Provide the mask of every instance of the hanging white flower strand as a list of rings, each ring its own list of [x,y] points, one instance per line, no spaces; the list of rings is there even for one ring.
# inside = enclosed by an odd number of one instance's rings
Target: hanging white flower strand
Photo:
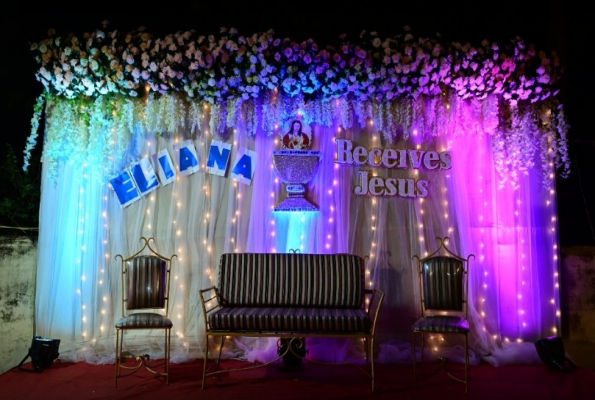
[[[30,166],[31,151],[35,148],[37,141],[39,125],[39,121],[43,112],[45,103],[45,92],[36,98],[36,102],[34,106],[34,112],[31,121],[31,131],[29,136],[26,142],[26,146],[24,152],[24,157],[23,170],[27,171],[29,164]]]

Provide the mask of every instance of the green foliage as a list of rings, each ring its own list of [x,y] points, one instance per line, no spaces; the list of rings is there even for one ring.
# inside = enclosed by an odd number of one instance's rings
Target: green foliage
[[[5,151],[5,155],[0,161],[0,225],[3,229],[12,228],[26,230],[37,229],[39,220],[40,193],[39,162],[34,162],[28,170],[24,171],[18,166],[17,157],[11,145],[6,143]]]

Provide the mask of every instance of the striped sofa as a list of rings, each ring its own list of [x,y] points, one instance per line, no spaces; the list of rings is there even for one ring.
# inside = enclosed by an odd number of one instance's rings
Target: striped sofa
[[[246,336],[278,337],[290,340],[312,337],[342,337],[365,339],[366,359],[369,363],[369,374],[372,379],[372,389],[374,389],[373,356],[373,344],[376,322],[384,294],[379,289],[366,289],[364,258],[351,254],[252,253],[225,253],[220,257],[218,285],[200,291],[205,324],[206,338],[203,379],[203,390],[206,377],[223,371],[207,372],[209,338],[222,337],[221,347],[225,337]]]

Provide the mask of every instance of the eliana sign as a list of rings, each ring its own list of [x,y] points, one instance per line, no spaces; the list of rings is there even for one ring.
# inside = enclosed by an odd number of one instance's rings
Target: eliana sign
[[[156,156],[156,168],[150,163],[148,156],[134,163],[110,180],[111,186],[115,192],[122,207],[127,206],[141,197],[157,189],[160,185],[164,186],[174,181],[176,173],[174,165],[167,149],[162,149]],[[208,173],[224,177],[231,155],[231,144],[213,140],[210,145],[206,168]],[[245,148],[239,148],[230,176],[244,184],[251,184],[255,169],[256,161],[256,152]],[[199,170],[198,156],[194,144],[190,139],[181,143],[172,145],[181,176],[187,176]]]
[[[436,170],[451,169],[452,165],[451,155],[449,151],[440,152],[411,149],[374,148],[369,150],[362,146],[354,146],[350,140],[344,139],[336,139],[337,158],[334,163],[359,166],[368,165],[374,168],[381,167],[399,169],[418,169],[422,167],[427,170]],[[429,184],[427,180],[416,180],[412,178],[384,178],[376,176],[370,176],[371,172],[366,170],[358,170],[359,180],[359,185],[354,188],[355,195],[390,196],[417,198],[427,197]]]

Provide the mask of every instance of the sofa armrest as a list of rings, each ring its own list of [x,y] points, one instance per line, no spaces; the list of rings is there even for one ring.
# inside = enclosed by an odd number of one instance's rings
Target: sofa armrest
[[[366,301],[366,310],[370,319],[371,325],[370,333],[374,336],[380,309],[382,305],[384,299],[385,293],[378,289],[365,289]]]
[[[213,286],[199,291],[205,326],[205,331],[208,332],[210,331],[210,326],[208,318],[209,314],[222,308],[220,301],[219,291],[217,287]]]

